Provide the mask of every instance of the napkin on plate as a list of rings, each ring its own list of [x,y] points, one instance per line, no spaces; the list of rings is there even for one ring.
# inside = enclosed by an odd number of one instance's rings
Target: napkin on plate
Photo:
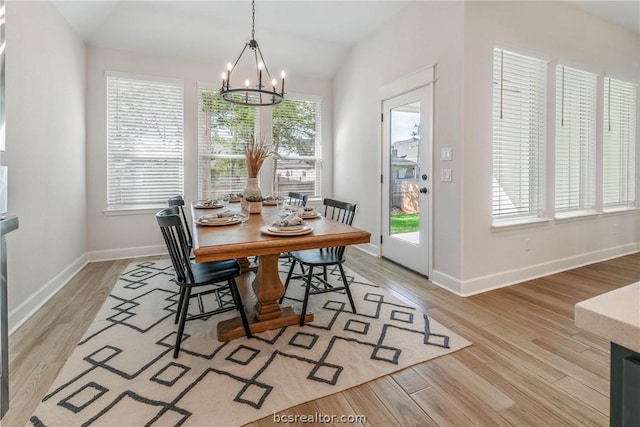
[[[303,214],[302,212],[303,217],[312,217],[317,215],[315,208],[311,207],[304,207],[304,209]]]
[[[280,220],[273,223],[272,226],[279,229],[288,230],[302,228],[305,224],[301,217],[296,214],[291,214]]]
[[[223,206],[221,205],[223,204],[219,201],[214,199],[210,199],[202,201],[201,201],[196,204],[196,206],[209,207]]]
[[[198,218],[199,221],[208,222],[213,222],[223,220],[227,218],[233,217],[236,213],[228,209],[223,211],[211,214],[203,215],[199,217]]]

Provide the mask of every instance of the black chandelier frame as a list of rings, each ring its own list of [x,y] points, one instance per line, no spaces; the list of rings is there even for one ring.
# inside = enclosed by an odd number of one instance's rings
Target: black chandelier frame
[[[250,41],[246,43],[240,54],[233,65],[229,63],[227,72],[222,74],[222,85],[220,91],[220,96],[223,100],[237,105],[250,106],[272,106],[281,103],[284,99],[285,91],[284,93],[285,74],[283,70],[280,92],[276,88],[276,80],[272,78],[257,41],[255,39],[255,0],[252,0],[252,37]],[[258,80],[258,84],[250,88],[248,80],[243,88],[233,88],[230,83],[230,79],[233,74],[238,64],[248,48],[253,51],[256,70],[256,76]],[[271,84],[272,90],[269,90],[263,83],[263,68],[266,74],[267,80]]]

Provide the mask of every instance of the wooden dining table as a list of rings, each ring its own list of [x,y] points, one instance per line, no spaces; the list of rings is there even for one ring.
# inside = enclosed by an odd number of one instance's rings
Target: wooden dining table
[[[199,216],[216,212],[210,209],[198,209],[192,203],[191,210],[193,221],[193,252],[197,263],[231,258],[242,259],[257,256],[258,266],[251,287],[254,304],[245,304],[252,334],[291,325],[297,324],[301,315],[289,306],[281,307],[278,301],[284,294],[284,287],[278,270],[280,254],[293,251],[367,243],[370,241],[370,233],[366,231],[321,216],[317,218],[305,220],[314,230],[310,233],[302,235],[274,236],[263,233],[260,228],[270,225],[280,218],[278,207],[263,206],[261,214],[252,214],[245,225],[238,224],[219,226],[198,225],[195,221]],[[239,316],[218,323],[217,334],[220,341],[243,337],[245,333]],[[313,321],[313,313],[307,313],[304,320],[305,323]],[[229,210],[240,210],[240,205],[230,204]],[[251,299],[243,295],[243,299]]]

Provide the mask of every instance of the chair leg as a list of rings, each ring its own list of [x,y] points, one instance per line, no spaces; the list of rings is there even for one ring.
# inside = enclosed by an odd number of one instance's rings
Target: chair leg
[[[305,294],[301,313],[299,323],[300,326],[304,326],[304,320],[306,313],[308,302],[309,294],[310,296],[311,283],[313,275],[313,265],[308,266],[309,270],[305,288]]]
[[[228,281],[232,294],[233,298],[240,313],[241,319],[245,332],[246,338],[251,338],[252,336],[250,328],[241,297],[237,287],[237,282],[233,279]]]
[[[345,290],[349,300],[352,310],[353,313],[356,314],[356,311],[353,299],[350,290],[349,286],[342,264],[338,264],[344,285]]]
[[[292,259],[292,263],[286,279],[284,285],[284,292],[282,296],[279,300],[280,305],[283,301],[284,297],[286,294],[291,277],[294,269],[297,262],[296,260]]]
[[[188,312],[189,300],[191,292],[191,288],[185,288],[185,292],[183,304],[181,308],[180,318],[179,325],[176,338],[176,342],[174,347],[174,351],[173,358],[177,358],[180,350],[182,338],[184,330],[187,314]]]
[[[184,296],[186,289],[185,287],[180,287],[179,296],[178,307],[177,305],[176,313],[174,321],[174,324],[178,324],[180,316],[183,304],[184,304]]]

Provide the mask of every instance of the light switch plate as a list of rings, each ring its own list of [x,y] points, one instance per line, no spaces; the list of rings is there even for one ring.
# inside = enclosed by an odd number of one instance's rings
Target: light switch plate
[[[443,147],[441,150],[441,160],[444,161],[451,161],[452,159],[452,148],[450,147]]]
[[[441,181],[444,182],[451,182],[452,180],[452,170],[450,169],[441,169]]]

